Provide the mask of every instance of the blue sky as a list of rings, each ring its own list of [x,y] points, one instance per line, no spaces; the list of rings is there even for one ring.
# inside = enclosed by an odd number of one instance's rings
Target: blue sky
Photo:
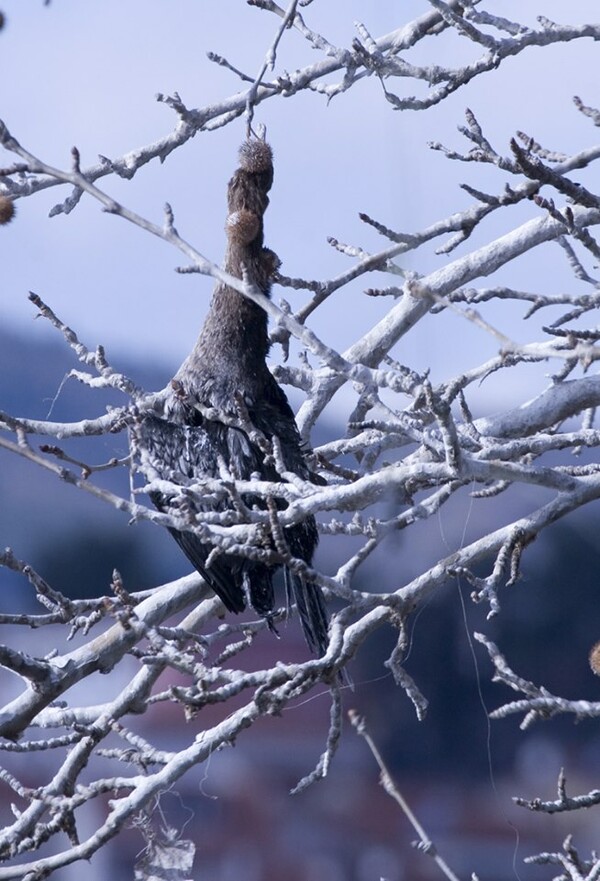
[[[597,141],[597,130],[572,107],[573,94],[597,106],[598,47],[587,39],[570,45],[530,50],[477,80],[434,109],[418,113],[393,111],[373,77],[328,104],[312,92],[263,102],[255,120],[266,123],[276,159],[276,177],[266,221],[267,241],[281,257],[285,274],[324,279],[345,269],[351,261],[328,246],[327,235],[374,250],[387,243],[357,219],[362,210],[394,229],[413,232],[472,203],[460,181],[499,193],[505,180],[496,170],[451,162],[426,147],[434,139],[460,150],[468,145],[455,129],[469,105],[496,147],[506,152],[509,138],[520,128],[551,148],[574,152]],[[74,0],[2,0],[9,24],[1,34],[0,116],[23,145],[48,162],[68,168],[72,144],[80,149],[83,167],[96,162],[98,152],[112,158],[169,133],[177,121],[173,110],[155,101],[155,93],[178,91],[189,108],[201,107],[240,90],[234,74],[207,61],[206,51],[214,50],[248,73],[257,73],[280,20],[239,0],[215,2],[144,0],[81,2]],[[157,359],[173,370],[192,346],[209,301],[213,282],[198,275],[180,276],[173,271],[182,261],[174,249],[120,219],[102,213],[99,206],[86,197],[72,214],[48,219],[48,210],[68,193],[63,187],[18,202],[18,219],[0,232],[2,267],[0,318],[4,326],[28,330],[31,341],[53,331],[32,319],[27,290],[37,291],[90,347],[101,342],[110,354]],[[130,182],[105,177],[100,185],[130,208],[160,223],[164,201],[172,203],[179,232],[209,258],[220,263],[224,245],[225,189],[245,128],[242,120],[210,134],[200,134],[160,165],[155,160]],[[355,33],[354,20],[362,21],[378,37],[430,9],[425,0],[373,4],[349,0],[316,0],[303,11],[308,23],[339,45],[349,45]],[[404,340],[401,360],[421,370],[430,365],[441,376],[448,359],[447,339],[460,334],[453,356],[458,366],[470,366],[496,354],[497,343],[482,331],[446,314]],[[344,350],[386,311],[387,301],[363,298],[362,288],[377,283],[372,277],[339,292],[313,317],[312,328],[330,344]],[[555,293],[575,284],[557,247],[547,246],[533,259],[522,259],[496,279],[484,281]],[[533,24],[536,13],[575,24],[599,17],[595,0],[574,2],[502,0],[500,14]],[[446,65],[479,53],[450,34],[425,43],[411,60]],[[531,202],[491,219],[455,257],[540,213]],[[321,56],[292,30],[283,35],[276,71],[314,63]],[[491,305],[485,317],[525,340],[519,310]],[[409,256],[401,265],[424,274],[447,261],[428,250]],[[304,303],[305,292],[274,290],[274,298],[285,296],[295,308]],[[594,190],[599,173],[593,168],[585,181]],[[394,281],[379,277],[382,287]]]

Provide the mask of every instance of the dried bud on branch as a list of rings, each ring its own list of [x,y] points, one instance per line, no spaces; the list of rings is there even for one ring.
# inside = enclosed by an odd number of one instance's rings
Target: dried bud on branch
[[[8,197],[4,196],[0,196],[0,225],[8,224],[14,217],[16,212],[15,209],[14,201]]]

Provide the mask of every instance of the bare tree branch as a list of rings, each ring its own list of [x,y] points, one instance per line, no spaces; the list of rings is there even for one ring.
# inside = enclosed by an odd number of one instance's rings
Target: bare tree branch
[[[330,100],[362,82],[397,110],[427,109],[530,48],[600,39],[598,24],[561,25],[540,17],[533,28],[480,9],[477,0],[430,0],[431,11],[377,39],[366,22],[357,22],[350,46],[337,46],[320,32],[318,4],[293,0],[284,8],[271,0],[253,0],[250,4],[278,19],[265,54],[249,75],[234,59],[211,53],[210,60],[243,83],[241,91],[206,108],[188,109],[177,92],[157,97],[177,115],[175,130],[151,144],[83,169],[76,148],[63,169],[42,159],[46,148],[25,148],[2,122],[0,141],[17,161],[0,171],[4,223],[14,214],[14,201],[63,184],[70,193],[50,214],[70,213],[84,196],[185,255],[187,263],[177,271],[202,273],[261,307],[272,322],[271,338],[285,347],[293,336],[302,352],[272,372],[304,393],[297,421],[305,441],[341,389],[347,394],[346,425],[306,455],[307,471],[299,475],[287,465],[281,439],[259,430],[241,393],[233,413],[197,398],[196,419],[217,424],[269,461],[269,471],[240,478],[224,460],[208,475],[177,464],[163,474],[144,450],[140,429],[148,415],[168,421],[178,381],[150,394],[112,366],[102,345],[91,347],[36,293],[29,298],[83,365],[69,373],[92,397],[96,389],[111,389],[125,396],[118,409],[69,423],[0,411],[0,447],[9,460],[35,466],[120,512],[207,545],[205,575],[225,555],[271,568],[282,566],[338,601],[322,658],[288,662],[283,639],[279,662],[270,668],[246,660],[266,621],[229,617],[198,574],[142,591],[132,591],[115,569],[110,595],[90,600],[72,599],[8,549],[0,555],[0,565],[20,575],[44,610],[39,614],[0,613],[7,640],[0,648],[0,672],[20,684],[0,712],[0,747],[13,762],[0,776],[15,798],[14,818],[0,833],[1,879],[42,877],[95,853],[133,821],[145,828],[159,795],[265,715],[276,715],[318,685],[327,687],[331,703],[324,749],[296,786],[296,792],[327,776],[342,736],[344,670],[371,634],[389,625],[398,631],[396,646],[385,664],[422,721],[429,703],[410,667],[407,628],[411,613],[458,578],[470,585],[472,602],[487,602],[490,617],[501,613],[504,588],[516,583],[529,546],[547,527],[600,498],[600,465],[573,457],[600,446],[600,430],[594,427],[600,388],[594,365],[600,359],[598,243],[592,229],[600,223],[600,199],[588,170],[600,157],[598,143],[571,154],[521,130],[502,148],[469,108],[459,130],[468,145],[462,151],[435,141],[430,147],[468,171],[484,166],[499,183],[482,185],[475,176],[461,186],[472,204],[421,229],[397,229],[362,212],[361,221],[387,241],[375,250],[331,235],[328,243],[351,262],[331,278],[273,276],[281,286],[310,291],[297,313],[266,296],[244,264],[236,277],[179,235],[169,203],[160,222],[144,217],[96,183],[114,174],[128,180],[155,157],[161,161],[192,139],[245,116],[248,132],[264,130],[255,120],[262,101],[306,91]],[[419,570],[408,580],[396,570],[376,589],[359,589],[357,576],[390,536],[440,514],[448,503],[469,493],[472,506],[496,506],[494,525],[475,516],[460,542],[440,554],[423,550]],[[495,677],[520,695],[491,713],[493,719],[523,713],[522,728],[565,712],[578,720],[600,716],[598,701],[565,699],[515,673],[498,647],[486,635],[476,634],[492,661]],[[432,329],[445,315],[478,335],[486,354],[456,368],[451,347],[442,378],[431,371],[427,351],[413,364],[405,340],[440,339]],[[354,282],[365,284],[364,331],[341,353],[333,332],[321,337],[310,326],[311,315],[326,301]],[[551,295],[546,278],[510,281],[500,274],[550,242],[574,280]],[[314,517],[326,544],[346,542],[333,565],[314,566],[291,551],[286,531]],[[582,859],[568,838],[562,849],[530,856],[529,862],[560,867],[563,878],[599,879],[598,858]],[[533,812],[558,813],[599,805],[598,789],[568,797],[562,772],[556,800],[515,799]],[[400,805],[445,877],[455,879],[393,782],[361,720],[353,718],[381,767],[386,789]],[[129,455],[95,461],[70,442],[126,431]],[[180,742],[170,750],[144,728],[145,715],[156,703],[177,722]],[[153,846],[188,876],[193,847],[162,830]],[[59,624],[63,636],[33,653],[18,640],[24,626],[41,631]],[[289,73],[282,67],[291,37],[321,58]],[[75,688],[96,673],[109,674],[107,694],[85,703]],[[433,38],[445,33],[456,41],[456,65],[441,67]],[[35,752],[51,758],[33,787],[19,760]],[[501,505],[509,488],[534,490],[519,517]],[[491,377],[504,377],[510,395],[484,398]],[[525,382],[530,365],[549,364],[550,378]],[[596,126],[600,112],[575,98],[576,109]],[[107,489],[100,476],[110,469],[121,480],[120,489]],[[79,821],[93,800],[97,809],[95,827]],[[374,296],[387,314],[370,320],[368,310]],[[197,715],[207,704],[220,711],[208,722]],[[145,500],[149,495],[167,499],[159,512]],[[272,610],[269,627],[286,617],[284,608]],[[517,326],[510,308],[515,303],[527,321]],[[486,222],[492,215],[507,220],[501,231]],[[37,436],[58,441],[36,447]],[[521,220],[508,225],[517,205]],[[41,849],[56,839],[55,852]],[[452,346],[461,349],[460,329]]]

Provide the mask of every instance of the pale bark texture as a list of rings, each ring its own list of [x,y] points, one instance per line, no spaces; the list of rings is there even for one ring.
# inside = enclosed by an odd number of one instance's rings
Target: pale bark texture
[[[25,138],[6,117],[1,123],[0,223],[20,224],[21,203],[35,212],[37,193],[51,189],[57,198],[47,223],[75,224],[85,202],[103,208],[106,224],[127,223],[171,246],[174,270],[211,276],[218,292],[209,321],[218,323],[222,301],[240,322],[240,343],[205,338],[164,390],[144,389],[113,366],[99,340],[81,340],[44,293],[29,295],[34,307],[64,338],[82,364],[70,377],[89,387],[89,408],[75,423],[34,419],[22,412],[0,412],[0,445],[5,463],[21,458],[122,513],[124,530],[143,520],[172,533],[209,582],[196,573],[140,592],[115,570],[110,594],[96,599],[69,598],[8,548],[0,556],[0,564],[22,574],[43,607],[39,614],[1,613],[0,663],[12,694],[0,712],[0,748],[14,754],[0,779],[12,792],[14,820],[0,831],[0,879],[40,879],[109,847],[134,822],[142,829],[162,794],[263,717],[278,714],[318,687],[330,694],[331,713],[321,755],[295,788],[301,790],[327,776],[341,738],[356,735],[342,724],[353,701],[351,663],[374,632],[394,628],[397,645],[385,665],[391,702],[403,689],[425,727],[428,697],[406,661],[414,615],[433,595],[460,585],[494,617],[502,614],[503,593],[518,581],[531,544],[547,527],[600,499],[598,331],[600,195],[597,184],[599,97],[592,94],[551,110],[566,121],[585,119],[590,137],[575,151],[537,142],[537,132],[516,130],[508,143],[492,145],[474,107],[458,120],[463,147],[451,131],[429,145],[441,162],[463,163],[467,204],[423,228],[388,228],[389,218],[371,217],[357,204],[369,245],[328,240],[348,260],[346,269],[329,278],[313,278],[314,255],[306,252],[304,278],[285,275],[286,255],[268,252],[270,206],[285,198],[285,176],[276,179],[259,209],[230,203],[227,256],[205,253],[201,228],[227,218],[200,218],[196,236],[181,236],[170,204],[158,222],[129,207],[116,178],[131,180],[226,125],[239,130],[239,143],[262,144],[276,135],[276,120],[265,134],[262,113],[277,114],[282,101],[344,102],[359,89],[399,119],[429,110],[486,77],[493,102],[496,69],[535,52],[534,77],[554,44],[570,44],[574,66],[581,41],[600,41],[600,24],[577,21],[577,4],[565,4],[565,24],[541,17],[534,27],[504,18],[499,1],[430,0],[421,16],[404,22],[400,6],[395,30],[377,36],[360,22],[349,45],[333,45],[320,30],[320,0],[294,0],[284,8],[269,0],[250,0],[255,14],[272,20],[271,43],[257,48],[252,72],[213,51],[209,57],[237,81],[232,94],[206,106],[187,106],[178,94],[157,96],[172,109],[175,124],[153,143],[86,165],[75,148],[60,164],[45,160],[44,132]],[[481,674],[514,689],[514,699],[493,710],[492,720],[520,713],[523,728],[564,713],[596,725],[600,710],[597,693],[566,699],[512,670],[509,648],[475,633]],[[135,868],[137,878],[191,879],[203,858],[185,833],[163,828],[163,836],[150,835]],[[547,869],[546,878],[599,879],[600,858],[554,838],[549,827],[547,851],[527,858]],[[405,532],[420,569],[408,579],[358,582],[364,565],[385,552],[386,539]],[[597,782],[590,778],[588,792],[567,792],[565,776],[557,766],[558,798],[515,795],[525,810],[552,813],[600,808]],[[353,285],[361,288],[362,335],[343,347],[336,329],[314,330],[319,310],[335,302],[343,324],[345,292]],[[552,247],[570,269],[572,283],[556,294],[548,276],[507,284],[506,268],[518,279],[523,257]],[[428,553],[423,524],[435,525],[457,499],[468,500],[470,515],[458,544]],[[122,434],[130,452],[120,460],[90,461],[71,451],[71,441]],[[383,784],[416,828],[424,860],[434,855],[439,877],[457,878],[444,854],[438,853],[383,766]],[[167,752],[144,726],[145,716],[164,704],[179,728],[180,748]],[[429,369],[428,333],[451,312],[456,320],[443,371]],[[310,647],[303,661],[289,661],[283,624],[298,602]],[[279,631],[279,662],[258,669],[251,654],[255,638],[268,628]],[[52,628],[54,651],[24,652],[20,641],[23,628]],[[375,189],[402,170],[382,169],[373,157],[356,156],[361,175]],[[471,61],[450,66],[436,63],[438,41],[451,37]],[[311,48],[310,63],[288,71],[285,57],[292,36]],[[211,385],[218,370],[229,370],[226,394],[198,394],[192,380]],[[484,343],[484,358],[463,352],[462,328],[476,329]],[[93,411],[96,388],[120,393],[121,406]],[[30,755],[42,749],[50,758],[34,784],[26,770]],[[110,699],[94,702],[94,675],[100,672],[114,685]],[[294,426],[282,387],[302,395]],[[257,337],[261,348],[233,370],[239,352]],[[106,487],[105,470],[121,472],[123,492]],[[286,571],[289,590],[272,593],[272,576]],[[489,191],[478,189],[482,166],[497,176]],[[271,421],[259,415],[258,393],[277,412]],[[320,443],[319,429],[335,420],[336,436]],[[206,725],[201,710],[210,705],[222,711]],[[418,364],[410,363],[411,339],[420,339]],[[172,458],[160,455],[157,424]],[[592,668],[600,674],[599,649],[591,651]],[[368,737],[367,721],[352,717],[361,734]],[[518,517],[504,499],[520,498]],[[184,280],[173,275],[171,301]],[[156,433],[149,454],[148,425]]]

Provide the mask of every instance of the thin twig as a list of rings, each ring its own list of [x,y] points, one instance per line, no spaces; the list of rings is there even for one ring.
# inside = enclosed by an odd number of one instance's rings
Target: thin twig
[[[386,793],[394,799],[402,810],[419,837],[418,849],[427,855],[431,856],[442,872],[451,881],[459,881],[458,878],[439,854],[434,844],[400,792],[389,771],[376,745],[367,729],[365,719],[354,710],[350,710],[348,714],[351,722],[359,735],[363,737],[372,753],[379,767],[381,776],[381,783]]]

